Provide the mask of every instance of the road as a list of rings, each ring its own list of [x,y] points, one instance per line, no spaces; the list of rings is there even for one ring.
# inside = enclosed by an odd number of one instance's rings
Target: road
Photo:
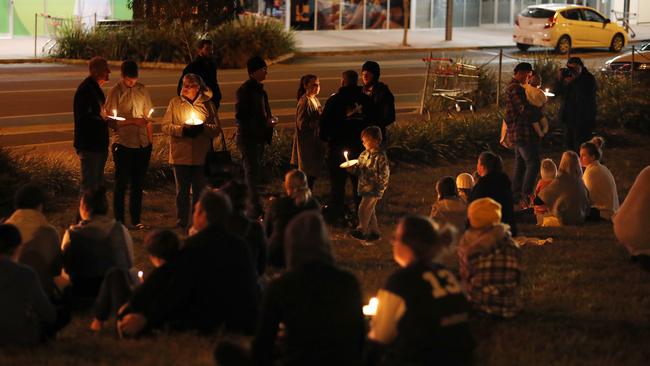
[[[0,135],[0,143],[6,146],[44,146],[48,148],[58,144],[68,146],[72,138],[72,99],[77,86],[88,73],[84,66],[54,64],[15,64],[0,66]],[[340,72],[350,69],[359,70],[364,60],[371,59],[378,61],[382,68],[381,80],[388,84],[396,97],[397,112],[402,115],[416,112],[418,107],[426,69],[422,58],[429,55],[418,53],[398,54],[375,54],[332,56],[315,56],[295,58],[284,63],[271,66],[265,85],[274,114],[278,115],[282,126],[292,127],[295,110],[295,95],[301,75],[312,73],[320,76],[322,101],[337,90],[340,82]],[[147,85],[155,106],[154,118],[160,120],[170,98],[174,95],[179,75],[179,70],[160,70],[142,69],[140,81]],[[234,97],[236,89],[247,77],[245,70],[220,70],[218,77],[223,96],[222,107],[219,111],[224,127],[234,127]],[[460,57],[476,64],[489,64],[492,68],[498,64],[497,49],[437,52],[434,57]],[[503,70],[510,70],[518,60],[542,55],[542,51],[523,53],[514,48],[504,50]],[[599,67],[613,54],[601,51],[586,51],[574,54],[583,58],[587,64]],[[119,78],[119,69],[115,68],[105,89],[110,88]]]

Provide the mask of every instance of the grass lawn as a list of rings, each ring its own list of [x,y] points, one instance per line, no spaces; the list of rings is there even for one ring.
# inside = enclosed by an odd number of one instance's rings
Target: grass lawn
[[[523,259],[526,268],[521,293],[525,306],[523,313],[516,318],[508,321],[477,320],[472,325],[478,344],[477,360],[485,365],[647,365],[650,358],[650,275],[631,263],[623,248],[616,244],[610,223],[597,223],[578,227],[544,228],[523,224],[520,230],[524,235],[555,239],[553,243],[542,247],[523,247]],[[91,319],[90,314],[79,314],[55,341],[38,348],[0,350],[0,365],[181,365],[212,365],[212,350],[217,338],[208,339],[186,334],[160,334],[155,337],[137,340],[116,340],[113,324],[96,336],[86,329]],[[365,247],[347,236],[345,231],[334,229],[331,233],[336,258],[341,266],[353,272],[360,281],[366,300],[375,294],[390,273],[397,268],[392,259],[389,239],[399,217],[407,213],[428,214],[434,199],[434,184],[440,177],[474,170],[475,160],[433,167],[400,163],[393,168],[390,187],[380,207],[379,217],[384,235],[376,246]],[[621,201],[642,168],[650,164],[650,150],[641,137],[629,136],[605,150],[604,161],[616,178]],[[168,184],[145,195],[143,221],[155,227],[172,227],[174,222],[174,205],[173,186]],[[62,230],[74,220],[77,203],[71,202],[48,216]],[[151,270],[141,247],[143,233],[135,231],[137,266],[145,271]],[[317,181],[316,196],[322,196],[327,188],[324,180]],[[512,155],[504,152],[507,172],[512,170]],[[560,152],[548,153],[558,164]],[[272,189],[279,192],[280,186],[277,181]]]

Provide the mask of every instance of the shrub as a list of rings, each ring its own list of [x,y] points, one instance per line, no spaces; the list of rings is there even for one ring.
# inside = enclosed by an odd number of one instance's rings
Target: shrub
[[[601,72],[596,74],[597,82],[597,126],[609,128],[626,128],[645,133],[650,133],[650,100],[647,96],[647,86],[631,79],[623,75],[610,75]]]
[[[207,34],[213,40],[215,53],[223,68],[244,68],[248,59],[253,56],[260,56],[267,59],[273,59],[295,50],[295,32],[284,30],[284,24],[275,19],[255,16],[244,16],[241,20],[225,23]]]

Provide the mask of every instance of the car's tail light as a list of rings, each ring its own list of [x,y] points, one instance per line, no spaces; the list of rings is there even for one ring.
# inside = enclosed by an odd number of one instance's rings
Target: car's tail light
[[[547,21],[544,26],[544,29],[549,29],[553,27],[556,23],[557,17],[557,13],[547,19]]]

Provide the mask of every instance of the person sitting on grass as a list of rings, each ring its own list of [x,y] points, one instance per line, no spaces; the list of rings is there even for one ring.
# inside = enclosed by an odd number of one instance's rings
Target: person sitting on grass
[[[246,203],[248,199],[248,189],[245,183],[238,181],[231,181],[218,188],[229,196],[233,207],[233,213],[228,226],[230,232],[244,240],[248,246],[250,253],[252,262],[256,269],[258,277],[263,275],[265,271],[267,262],[267,240],[262,226],[260,222],[246,216]]]
[[[56,228],[51,225],[43,213],[46,197],[42,189],[33,184],[27,184],[18,189],[15,195],[14,204],[16,210],[5,223],[15,225],[21,233],[22,243],[18,250],[18,261],[33,268],[39,276],[43,289],[50,299],[54,299],[55,291],[55,278],[61,274],[62,264],[62,253],[60,247],[60,235]]]
[[[320,204],[312,195],[311,191],[308,186],[308,179],[304,172],[297,170],[292,170],[285,175],[284,185],[286,196],[274,200],[271,204],[265,216],[265,228],[266,234],[269,240],[269,254],[268,261],[271,266],[281,269],[286,268],[284,248],[284,234],[287,226],[293,217],[304,211],[313,210],[320,211]]]
[[[588,191],[591,204],[591,209],[587,220],[592,220],[596,221],[601,219],[610,221],[612,217],[619,207],[619,202],[616,184],[614,177],[608,168],[600,163],[600,159],[602,155],[602,151],[594,142],[584,142],[580,148],[580,161],[581,165],[584,169],[583,180]]]
[[[646,166],[639,174],[635,180],[620,208],[614,215],[612,219],[613,223],[614,233],[619,243],[625,247],[634,260],[638,262],[643,269],[650,272],[650,235],[648,235],[648,229],[650,226],[650,188],[650,166]]]
[[[368,351],[369,365],[467,365],[472,363],[474,343],[469,327],[468,318],[469,307],[461,286],[454,275],[445,267],[431,260],[441,248],[441,241],[446,241],[429,218],[418,216],[408,216],[401,219],[394,233],[393,246],[393,258],[401,268],[392,274],[377,295],[378,301],[377,312],[372,320],[368,337],[370,342]]]
[[[52,335],[65,324],[55,326],[57,319],[57,312],[44,292],[37,274],[32,268],[17,262],[16,255],[21,242],[20,231],[12,224],[0,224],[0,292],[2,299],[0,303],[0,346],[9,345],[36,345]]]
[[[133,267],[134,260],[132,239],[126,227],[122,224],[107,216],[108,210],[108,202],[105,189],[100,187],[95,189],[85,191],[80,200],[79,213],[82,220],[79,224],[70,227],[65,233],[62,240],[63,260],[65,273],[69,276],[72,285],[65,290],[75,299],[76,305],[83,307],[90,305],[97,296],[105,275],[110,268],[115,267],[128,271]]]
[[[436,185],[437,196],[437,200],[432,207],[430,215],[430,218],[442,223],[448,223],[452,225],[461,233],[465,230],[466,226],[467,207],[467,203],[458,196],[458,191],[455,183],[452,177],[447,176],[439,180]]]
[[[512,238],[507,225],[501,223],[501,204],[490,198],[482,198],[472,202],[468,208],[468,215],[470,227],[461,238],[458,245],[458,252],[460,263],[460,271],[463,284],[473,308],[478,314],[502,318],[511,318],[518,314],[521,308],[517,293],[518,288],[521,282],[521,251],[515,244]]]
[[[513,236],[517,236],[517,227],[514,212],[514,201],[511,181],[507,174],[503,173],[503,163],[501,157],[490,151],[480,153],[477,164],[477,169],[479,178],[471,192],[468,203],[478,199],[488,197],[493,199],[501,205],[502,211],[500,216],[502,221],[510,226],[510,230]]]
[[[541,178],[538,182],[536,187],[532,198],[531,198],[535,216],[536,216],[537,225],[542,226],[544,219],[548,214],[548,210],[545,204],[535,204],[535,199],[543,189],[550,185],[555,178],[557,174],[557,167],[552,159],[546,158],[548,159],[543,159],[540,165],[540,172]]]
[[[365,328],[362,310],[361,291],[357,280],[354,275],[337,267],[332,254],[329,237],[323,218],[318,212],[313,210],[304,212],[295,217],[287,227],[285,238],[287,271],[270,283],[264,297],[258,331],[252,346],[254,359],[258,365],[361,365],[363,347],[365,339]]]
[[[546,218],[543,226],[576,225],[583,224],[590,209],[589,195],[582,178],[582,171],[580,164],[578,155],[572,151],[565,151],[562,156],[558,169],[558,173],[556,177],[546,188],[539,192],[538,196],[534,200],[534,204],[538,205],[545,204],[553,218]]]
[[[390,174],[389,162],[385,150],[381,149],[382,136],[381,129],[376,126],[371,126],[364,129],[361,134],[362,143],[365,149],[360,155],[358,159],[358,164],[347,169],[353,174],[358,175],[358,194],[362,197],[358,209],[359,225],[355,230],[351,231],[350,235],[357,239],[369,241],[374,241],[380,239],[380,233],[378,223],[376,216],[376,206],[387,188]]]
[[[96,332],[101,330],[105,321],[113,315],[117,315],[119,310],[124,316],[134,308],[138,309],[141,302],[147,304],[149,300],[158,296],[165,290],[173,274],[173,266],[167,264],[174,259],[180,249],[180,241],[177,235],[169,230],[154,230],[145,237],[144,247],[154,268],[140,287],[140,279],[135,279],[129,272],[119,268],[113,268],[107,273],[94,306],[95,316],[89,328]],[[128,306],[123,307],[124,303]]]
[[[131,301],[132,312],[124,315],[118,323],[118,327],[124,336],[136,336],[149,329],[158,329],[166,326],[172,329],[197,331],[201,334],[209,334],[222,327],[228,332],[239,332],[252,335],[256,326],[258,306],[258,290],[255,272],[245,243],[237,237],[228,233],[227,226],[232,213],[232,206],[227,195],[219,190],[205,190],[196,204],[193,216],[193,225],[197,233],[187,238],[177,257],[168,263],[174,267],[168,286],[157,296],[149,298],[142,295],[141,302]],[[146,287],[141,287],[144,292]]]
[[[467,203],[470,195],[475,183],[474,178],[471,174],[467,173],[460,173],[456,178],[456,184],[458,191],[458,195],[463,201]]]

